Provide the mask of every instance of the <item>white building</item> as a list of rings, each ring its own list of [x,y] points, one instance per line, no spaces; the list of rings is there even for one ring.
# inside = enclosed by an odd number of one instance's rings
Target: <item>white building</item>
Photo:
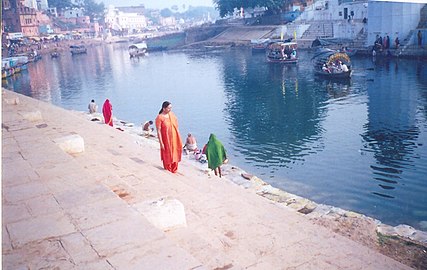
[[[145,16],[141,14],[135,13],[126,13],[118,10],[114,6],[110,5],[107,10],[105,17],[105,22],[108,27],[114,30],[119,31],[125,29],[130,32],[141,30],[147,27],[147,20]]]
[[[391,42],[398,36],[401,43],[406,39],[411,37],[407,36],[411,33],[411,30],[415,30],[420,20],[420,11],[424,4],[422,4],[418,1],[405,2],[387,1],[369,0],[368,17],[368,34],[367,45],[373,45],[377,35],[384,37],[385,36],[389,35]]]
[[[47,10],[49,8],[48,5],[48,1],[46,0],[25,0],[24,3],[25,6],[39,10]]]

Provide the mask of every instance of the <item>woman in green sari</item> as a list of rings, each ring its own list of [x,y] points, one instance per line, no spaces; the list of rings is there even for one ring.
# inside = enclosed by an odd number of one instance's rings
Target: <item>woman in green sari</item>
[[[220,178],[221,176],[221,169],[220,167],[224,162],[227,158],[225,149],[222,143],[218,140],[214,134],[210,134],[209,140],[206,146],[206,148],[205,152],[208,162],[208,167],[213,170],[214,170],[215,175],[219,175]]]

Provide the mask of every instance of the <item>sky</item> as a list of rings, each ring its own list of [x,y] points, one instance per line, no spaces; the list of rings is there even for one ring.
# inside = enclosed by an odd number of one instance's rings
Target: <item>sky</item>
[[[169,8],[174,5],[178,5],[180,9],[184,3],[187,6],[209,6],[213,7],[213,0],[97,0],[97,2],[103,2],[106,6],[110,5],[119,6],[134,6],[144,4],[146,8],[157,9]]]

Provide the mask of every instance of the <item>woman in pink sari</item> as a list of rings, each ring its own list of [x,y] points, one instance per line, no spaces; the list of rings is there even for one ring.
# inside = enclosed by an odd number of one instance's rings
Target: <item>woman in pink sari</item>
[[[113,126],[112,106],[112,105],[109,100],[110,99],[106,99],[103,105],[102,111],[103,113],[105,123],[111,126]]]
[[[178,121],[176,117],[172,111],[171,113],[172,106],[170,102],[166,101],[162,103],[162,108],[159,113],[155,121],[158,136],[160,145],[161,160],[163,161],[163,167],[167,170],[173,173],[177,172],[178,164],[181,160],[182,150],[183,149],[182,142],[179,132],[178,127]]]

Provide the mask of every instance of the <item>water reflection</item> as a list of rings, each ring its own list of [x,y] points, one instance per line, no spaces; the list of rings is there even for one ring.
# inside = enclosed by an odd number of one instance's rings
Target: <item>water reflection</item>
[[[234,139],[240,147],[236,150],[243,154],[247,161],[252,163],[256,166],[265,167],[267,162],[269,171],[274,171],[281,167],[288,167],[288,164],[297,161],[303,161],[305,155],[322,149],[322,129],[320,123],[325,113],[321,105],[328,98],[317,91],[306,86],[307,82],[304,78],[298,77],[298,66],[267,63],[251,63],[253,58],[246,58],[249,63],[235,62],[227,62],[224,69],[225,92],[227,99],[226,109],[228,122]]]
[[[388,199],[394,199],[399,195],[399,199],[406,198],[401,201],[400,209],[417,209],[421,207],[412,197],[417,187],[421,185],[420,180],[411,177],[413,170],[426,169],[417,167],[420,149],[423,145],[419,143],[421,130],[419,124],[418,113],[419,95],[426,91],[418,92],[417,82],[420,67],[396,60],[385,59],[377,62],[373,72],[376,79],[368,82],[368,119],[364,126],[365,131],[362,135],[364,142],[363,151],[372,152],[376,162],[370,165],[374,179],[377,183],[378,189],[371,191],[373,195]],[[399,72],[398,66],[407,72]],[[390,72],[393,68],[395,72]]]
[[[67,53],[56,59],[45,58],[38,63],[30,65],[27,73],[8,79],[8,88],[73,110],[85,110],[89,101],[94,98],[99,104],[107,97],[113,102],[116,117],[137,123],[154,118],[164,100],[171,100],[179,117],[181,132],[192,131],[202,144],[213,131],[226,145],[233,164],[261,177],[275,186],[322,203],[334,205],[364,213],[391,224],[405,223],[420,228],[420,222],[427,219],[427,184],[424,179],[427,172],[427,73],[426,62],[399,59],[378,59],[374,64],[370,58],[352,59],[354,73],[350,81],[337,81],[314,77],[309,53],[301,52],[299,65],[286,65],[266,63],[264,54],[252,55],[250,51],[241,50],[174,52],[159,52],[137,59],[129,59],[126,43],[89,48],[88,54],[74,57]]]

